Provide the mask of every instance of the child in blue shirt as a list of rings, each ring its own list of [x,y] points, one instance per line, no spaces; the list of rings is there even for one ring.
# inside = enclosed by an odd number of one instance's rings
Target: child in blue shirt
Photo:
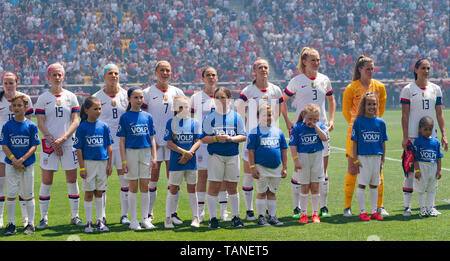
[[[378,96],[373,93],[368,93],[363,96],[359,105],[357,117],[354,122],[352,131],[351,140],[355,141],[353,144],[353,155],[358,155],[353,160],[353,164],[360,170],[357,179],[358,183],[357,194],[358,203],[360,208],[360,214],[359,219],[363,221],[369,221],[370,219],[383,220],[383,217],[377,212],[378,192],[378,187],[381,181],[380,174],[384,164],[385,154],[385,143],[388,139],[386,129],[386,125],[384,121],[376,116],[378,111]],[[365,188],[368,184],[370,188],[371,213],[370,218],[366,212],[365,207]]]
[[[257,115],[258,119],[258,126],[250,131],[247,140],[247,147],[249,154],[248,158],[249,166],[253,176],[256,180],[256,185],[258,193],[256,197],[256,209],[259,215],[257,221],[258,225],[264,226],[269,225],[279,226],[284,224],[276,216],[276,207],[277,201],[276,194],[281,178],[287,177],[287,148],[288,148],[284,134],[280,129],[272,125],[272,110],[270,104],[264,103],[259,106]],[[264,216],[266,205],[266,201],[269,217],[268,223]]]
[[[143,102],[143,90],[137,87],[132,87],[127,92],[129,103],[127,110],[120,118],[118,130],[117,134],[120,138],[120,150],[124,172],[129,183],[129,193],[128,200],[130,215],[131,216],[130,229],[135,230],[142,229],[137,219],[137,193],[139,185],[141,193],[141,203],[142,227],[153,230],[154,226],[148,218],[149,202],[149,196],[148,189],[151,167],[156,165],[156,145],[154,137],[155,133],[152,116],[148,113],[141,110]]]
[[[232,95],[230,90],[225,87],[220,87],[214,92],[215,104],[215,111],[208,114],[203,121],[203,131],[201,141],[206,144],[209,155],[208,164],[208,195],[207,197],[208,211],[210,218],[209,228],[219,228],[219,224],[216,216],[217,198],[221,184],[224,180],[229,196],[229,202],[233,218],[231,222],[233,227],[242,227],[243,223],[239,217],[239,195],[237,189],[237,185],[240,180],[239,151],[239,143],[245,141],[246,137],[246,133],[243,121],[240,115],[235,111],[230,108]]]
[[[414,184],[414,189],[418,194],[418,199],[420,208],[419,217],[436,216],[442,213],[437,211],[434,205],[436,193],[438,185],[437,182],[441,177],[441,159],[443,156],[440,146],[440,141],[432,136],[434,122],[432,118],[428,116],[424,116],[419,122],[419,137],[415,139],[413,145],[415,175]],[[425,203],[425,191],[427,195],[427,203]]]
[[[36,147],[40,144],[37,126],[30,120],[24,116],[28,108],[28,99],[23,95],[18,95],[13,98],[9,109],[14,113],[14,118],[5,123],[3,126],[0,138],[0,144],[5,155],[7,188],[7,210],[9,219],[9,223],[5,230],[6,235],[16,234],[15,219],[15,210],[16,204],[15,200],[20,189],[23,200],[26,201],[26,207],[28,215],[28,223],[25,227],[24,234],[33,234],[35,230],[34,225],[35,204],[34,197],[34,173],[35,153]]]
[[[74,144],[73,146],[76,150],[78,160],[80,169],[80,176],[82,179],[82,188],[85,192],[84,205],[87,222],[85,229],[85,233],[91,233],[95,230],[92,222],[93,208],[93,198],[95,194],[95,205],[97,217],[96,225],[99,231],[110,231],[104,222],[103,209],[103,194],[107,188],[107,179],[111,174],[111,159],[112,149],[111,145],[113,141],[110,134],[110,129],[108,125],[98,119],[102,109],[100,100],[93,95],[85,99],[80,111],[81,122],[76,131]]]
[[[175,117],[167,121],[166,128],[166,134],[164,138],[170,151],[169,170],[169,190],[166,201],[166,217],[164,225],[167,228],[174,228],[171,216],[176,209],[177,195],[184,176],[187,184],[187,191],[189,199],[189,203],[193,214],[192,227],[199,227],[200,223],[198,215],[198,210],[196,190],[197,177],[196,173],[197,167],[197,162],[195,153],[198,149],[200,145],[200,138],[201,132],[199,122],[190,116],[190,99],[186,96],[174,96],[173,106],[176,113]]]
[[[318,105],[314,104],[307,104],[300,114],[296,124],[291,132],[289,145],[294,162],[294,172],[300,172],[299,179],[301,186],[300,198],[301,214],[299,221],[302,225],[308,223],[308,218],[307,213],[309,192],[311,192],[312,213],[311,220],[315,223],[319,223],[320,219],[318,215],[320,195],[319,192],[319,183],[325,180],[324,171],[323,158],[322,151],[324,148],[322,141],[328,141],[327,127],[321,122],[319,122],[320,114],[320,109]]]

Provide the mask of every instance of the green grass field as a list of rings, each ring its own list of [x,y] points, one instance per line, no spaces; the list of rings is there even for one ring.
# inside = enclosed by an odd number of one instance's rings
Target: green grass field
[[[107,193],[107,206],[106,213],[110,232],[102,233],[84,234],[84,227],[69,226],[70,212],[64,173],[60,171],[55,174],[51,194],[51,200],[49,212],[49,228],[37,231],[32,235],[24,235],[21,220],[20,208],[17,203],[16,213],[17,235],[5,237],[0,228],[0,241],[64,241],[69,240],[92,241],[365,241],[371,239],[386,241],[414,241],[418,240],[445,241],[450,240],[450,154],[445,151],[442,163],[443,170],[436,199],[437,209],[442,213],[441,217],[420,219],[417,214],[418,210],[417,196],[415,192],[412,201],[413,213],[412,217],[403,217],[403,200],[402,195],[403,173],[400,162],[401,150],[401,132],[400,111],[387,111],[383,117],[388,126],[387,158],[384,169],[384,205],[389,214],[384,221],[361,222],[356,215],[359,211],[355,193],[352,206],[354,217],[346,218],[342,216],[344,204],[344,181],[347,165],[344,151],[347,125],[339,111],[336,115],[335,130],[331,132],[331,143],[332,147],[328,170],[330,186],[328,205],[332,218],[323,218],[320,224],[309,223],[301,226],[292,216],[292,204],[290,188],[290,179],[293,168],[292,160],[289,156],[288,177],[281,182],[278,195],[277,216],[286,224],[281,227],[260,227],[254,222],[244,221],[245,227],[240,229],[232,229],[229,223],[221,222],[221,229],[211,231],[205,222],[197,229],[190,228],[191,215],[185,186],[183,186],[179,203],[178,214],[185,222],[171,231],[163,228],[167,182],[163,168],[158,188],[158,195],[154,210],[156,230],[150,231],[145,230],[131,231],[125,226],[119,224],[120,212],[119,192],[120,188],[116,172],[109,178],[109,187]],[[35,225],[39,223],[40,217],[38,196],[41,179],[38,163],[35,163],[35,188],[36,210]],[[85,221],[83,205],[84,192],[80,191],[80,217]],[[245,216],[245,208],[241,192],[240,217]],[[445,111],[447,126],[450,122],[450,110]],[[4,222],[6,227],[9,218],[4,207]],[[280,120],[280,127],[285,130],[284,120]],[[138,194],[138,217],[140,217],[139,198]],[[366,205],[369,206],[368,191]],[[81,189],[80,177],[78,181]]]

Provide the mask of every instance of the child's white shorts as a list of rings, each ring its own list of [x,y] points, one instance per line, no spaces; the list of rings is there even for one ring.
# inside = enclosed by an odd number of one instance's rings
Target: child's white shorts
[[[7,198],[16,198],[18,193],[18,192],[24,200],[28,200],[33,198],[34,192],[34,166],[33,164],[25,168],[25,170],[19,170],[15,169],[13,165],[5,164],[5,171],[7,194]]]
[[[196,152],[197,166],[198,170],[207,170],[208,166],[208,162],[209,154],[207,150],[207,145],[205,144],[201,144],[199,148]]]
[[[151,148],[142,148],[140,149],[126,149],[126,158],[128,169],[128,173],[125,174],[125,178],[129,180],[146,179],[150,179],[150,173],[152,165],[151,162],[152,161]]]
[[[197,171],[195,170],[183,170],[179,171],[169,171],[169,182],[168,180],[169,185],[174,185],[179,186],[182,184],[183,180],[183,178],[185,179],[187,184],[196,184],[197,182]]]
[[[59,163],[61,163],[62,170],[72,170],[78,168],[78,161],[76,153],[76,149],[70,146],[62,146],[63,154],[62,156],[57,156],[55,152],[48,154],[42,151],[40,159],[40,166],[42,169],[49,170],[57,171],[59,168]]]
[[[166,161],[170,160],[170,151],[167,146],[168,145],[159,146],[158,144],[157,148],[156,153],[157,151],[157,162]]]
[[[220,182],[224,181],[233,182],[240,182],[240,162],[239,155],[229,156],[223,156],[215,154],[211,154],[213,155],[209,155],[208,164],[208,181],[213,181]]]
[[[358,155],[358,160],[361,164],[363,166],[359,169],[359,173],[357,179],[358,184],[366,186],[369,185],[376,186],[380,185],[381,180],[380,177],[381,155]]]
[[[298,153],[299,160],[303,169],[298,170],[299,174],[299,180],[298,180],[300,184],[309,184],[313,182],[315,183],[324,181],[325,177],[324,173],[323,158],[323,154],[322,150],[312,153]]]
[[[280,166],[276,168],[268,168],[258,164],[256,164],[256,168],[260,174],[259,179],[255,179],[256,183],[256,188],[258,193],[263,193],[267,191],[268,190],[272,192],[272,193],[276,193],[281,180],[281,173],[282,167],[281,163]]]
[[[419,193],[432,192],[436,192],[438,187],[438,182],[436,178],[437,167],[437,163],[427,162],[419,162],[419,166],[421,173],[421,177],[418,181],[415,177],[414,180],[413,185],[414,191],[415,191]]]
[[[82,179],[82,190],[87,191],[107,191],[107,176],[106,174],[107,160],[84,160],[87,176],[85,179]]]

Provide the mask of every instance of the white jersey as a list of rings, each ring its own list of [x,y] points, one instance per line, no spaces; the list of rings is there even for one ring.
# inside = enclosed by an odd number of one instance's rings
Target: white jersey
[[[4,124],[8,121],[14,118],[14,113],[10,110],[11,100],[9,100],[4,97],[0,100],[0,134],[1,132]],[[28,103],[28,107],[29,107],[25,114],[26,116],[28,115],[32,115],[34,111],[32,102],[31,98],[27,95],[21,92],[16,91],[16,95],[23,95],[27,97]],[[2,149],[0,145],[0,147],[0,152]]]
[[[330,96],[333,95],[333,92],[330,80],[325,74],[318,73],[315,79],[313,80],[309,78],[304,74],[300,74],[291,79],[284,91],[286,95],[290,96],[294,96],[292,103],[296,110],[296,115],[293,121],[297,120],[300,113],[306,105],[311,103],[316,104],[320,107],[320,121],[326,125],[328,124],[325,107],[325,102],[326,96]]]
[[[258,124],[257,119],[257,111],[260,104],[264,102],[268,102],[272,107],[273,113],[278,113],[277,105],[283,102],[283,97],[282,93],[281,88],[271,83],[270,82],[265,90],[261,90],[253,84],[247,86],[242,90],[240,94],[240,98],[245,102],[247,106],[246,127],[247,132],[252,129],[257,127]]]
[[[437,137],[437,130],[436,113],[435,106],[442,105],[442,93],[441,88],[437,85],[433,83],[429,82],[425,89],[422,89],[413,82],[403,87],[400,96],[400,102],[403,104],[410,104],[410,109],[408,123],[408,137],[413,138],[417,138],[418,134],[419,122],[422,117],[427,116],[431,117],[434,121],[434,130],[432,134],[433,137]]]
[[[105,93],[103,89],[98,91],[93,95],[100,100],[102,107],[102,111],[100,115],[99,120],[103,121],[108,125],[110,129],[111,135],[113,138],[112,150],[119,149],[120,145],[120,137],[116,136],[117,131],[119,124],[120,116],[125,113],[128,105],[128,100],[127,91],[121,88],[115,96],[110,96]]]
[[[215,107],[214,96],[211,96],[207,95],[204,91],[200,91],[195,93],[191,96],[191,113],[195,113],[196,115],[196,119],[200,122],[202,122],[206,115],[213,111],[215,111]]]
[[[154,85],[153,85],[148,88],[144,90],[144,100],[143,109],[150,113],[153,118],[154,123],[155,127],[155,138],[157,145],[162,146],[166,146],[166,141],[164,140],[166,125],[167,121],[174,116],[173,103],[173,98],[180,95],[184,95],[183,91],[177,87],[171,86],[164,92],[159,89]]]
[[[48,91],[46,91],[38,97],[35,107],[35,113],[38,115],[45,115],[45,123],[47,128],[49,132],[55,139],[63,136],[69,128],[71,124],[71,117],[72,113],[79,112],[80,110],[79,104],[76,95],[71,92],[67,90],[63,89],[59,95],[54,95]],[[63,145],[64,146],[73,147],[73,137],[67,140]]]

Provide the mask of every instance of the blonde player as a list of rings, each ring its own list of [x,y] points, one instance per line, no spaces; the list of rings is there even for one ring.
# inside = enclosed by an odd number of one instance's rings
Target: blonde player
[[[210,66],[202,69],[202,80],[204,84],[204,88],[202,91],[194,93],[191,97],[191,116],[196,118],[198,122],[202,122],[207,115],[215,110],[214,93],[217,87],[218,79],[218,75],[216,69]],[[208,159],[209,155],[207,149],[207,144],[201,143],[199,148],[196,153],[198,173],[198,176],[196,188],[197,193],[199,217],[200,222],[203,221],[205,214],[205,205],[208,173],[207,168]],[[225,186],[223,182],[219,192],[218,198],[220,209],[220,219],[224,221],[230,221],[228,216],[227,207],[228,197]]]
[[[176,196],[184,178],[187,184],[187,191],[190,205],[193,217],[191,224],[192,227],[200,227],[200,221],[198,215],[197,195],[195,190],[197,179],[196,171],[197,167],[196,152],[200,145],[201,128],[199,122],[190,116],[190,98],[183,95],[174,97],[173,103],[175,112],[177,112],[175,116],[167,122],[165,136],[164,138],[167,142],[167,147],[171,150],[169,166],[169,190],[166,201],[166,217],[164,223],[165,228],[174,228],[172,218],[172,211]]]
[[[351,209],[351,204],[357,178],[358,169],[354,165],[352,160],[354,156],[352,151],[353,145],[351,138],[353,123],[356,118],[360,101],[363,96],[367,93],[375,93],[378,97],[378,112],[377,116],[381,118],[384,113],[386,101],[386,91],[384,85],[380,82],[372,78],[374,67],[373,59],[362,55],[357,60],[355,64],[353,76],[353,82],[347,86],[343,94],[343,108],[342,113],[349,125],[347,135],[346,150],[346,154],[348,161],[348,168],[345,180],[345,184],[344,193],[345,197],[344,216],[348,217],[352,216]],[[378,199],[377,204],[378,212],[382,215],[388,215],[383,206],[383,194],[384,182],[382,172],[380,172],[381,183],[378,187]]]
[[[31,99],[28,95],[22,93],[17,91],[18,81],[18,77],[14,73],[10,72],[6,72],[2,75],[1,80],[3,89],[0,93],[0,133],[3,124],[10,120],[14,118],[14,113],[10,109],[11,99],[17,95],[26,95],[28,102],[28,109],[25,114],[25,115],[29,120],[34,111]],[[4,155],[3,151],[0,146],[0,228],[3,227],[3,212],[5,196],[5,168]],[[21,208],[22,217],[22,221],[26,226],[28,219],[26,209],[26,202],[22,200],[21,195],[19,195],[19,199]]]
[[[402,108],[402,128],[403,134],[402,147],[406,151],[406,145],[410,140],[413,144],[415,140],[419,135],[418,128],[420,119],[425,116],[431,117],[434,123],[437,122],[442,135],[441,144],[446,152],[448,149],[448,142],[445,130],[445,122],[443,112],[442,90],[439,86],[428,81],[431,67],[430,61],[426,59],[420,59],[415,63],[414,70],[415,81],[405,86],[402,90],[400,96],[400,101]],[[411,172],[405,177],[403,187],[404,209],[404,216],[411,216],[411,201],[414,179]],[[435,123],[432,134],[432,137],[437,138],[437,125]]]
[[[258,123],[256,115],[257,115],[258,107],[262,102],[269,103],[273,109],[273,113],[279,115],[280,113],[280,104],[283,103],[282,92],[280,87],[272,84],[268,80],[270,70],[268,61],[262,58],[256,58],[252,70],[255,76],[255,79],[252,84],[245,87],[240,94],[240,98],[237,102],[237,111],[241,116],[243,118],[246,125],[246,132],[256,127]],[[244,172],[242,188],[244,195],[244,200],[246,208],[246,220],[256,220],[253,209],[253,179],[248,161],[248,150],[245,142],[243,147],[242,158],[244,162]]]
[[[120,154],[120,139],[116,135],[121,115],[125,113],[128,104],[127,95],[127,91],[122,88],[119,83],[119,68],[114,64],[107,64],[103,71],[103,78],[105,82],[105,87],[94,94],[93,96],[99,99],[101,103],[102,109],[99,119],[107,124],[110,128],[111,133],[113,133],[112,156],[112,166],[116,167],[117,172],[120,185],[120,193],[121,211],[120,224],[129,225],[128,212],[128,182],[125,178],[122,166],[122,160]],[[106,208],[106,193],[103,193],[103,207]],[[105,212],[103,209],[104,223],[106,224]]]
[[[157,191],[157,186],[159,178],[160,169],[162,162],[165,162],[166,170],[166,177],[169,178],[169,171],[168,171],[170,155],[170,151],[167,147],[167,143],[164,139],[165,129],[165,123],[174,116],[173,107],[173,97],[184,94],[182,90],[169,84],[170,78],[171,80],[172,71],[170,63],[166,61],[160,61],[156,64],[155,73],[157,79],[157,83],[144,90],[144,100],[143,109],[152,115],[154,122],[159,123],[155,125],[155,137],[157,149],[157,164],[152,168],[149,186],[149,194],[150,198],[149,209],[149,218],[153,220],[153,207],[156,199]],[[183,222],[178,218],[175,207],[173,214],[173,222],[176,224],[180,224]],[[179,197],[179,193],[177,193],[177,201]],[[176,207],[177,203],[173,206]]]
[[[299,60],[298,69],[300,74],[291,79],[288,85],[285,89],[283,95],[284,102],[282,106],[282,112],[285,117],[288,130],[292,129],[294,125],[289,119],[287,115],[288,110],[286,103],[290,97],[294,97],[292,103],[296,110],[296,114],[294,119],[298,119],[300,113],[307,104],[317,104],[320,108],[320,121],[328,127],[328,131],[332,131],[334,127],[336,104],[330,80],[327,76],[318,72],[320,65],[320,57],[318,51],[313,48],[304,47],[299,56]],[[328,139],[324,144],[323,156],[324,164],[325,179],[321,183],[319,188],[320,192],[320,204],[321,206],[319,216],[324,217],[332,216],[328,213],[327,202],[329,187],[327,168],[330,151],[330,142]],[[294,218],[299,218],[300,213],[299,202],[300,190],[299,177],[299,173],[294,172],[291,181],[291,191],[293,199],[294,213]],[[325,103],[328,103],[328,108],[329,120],[327,119]]]
[[[34,199],[34,167],[36,147],[40,144],[37,126],[30,120],[25,117],[28,107],[28,98],[24,95],[18,95],[11,99],[10,110],[14,113],[14,117],[3,125],[2,131],[0,137],[0,144],[5,155],[4,159],[6,164],[7,194],[8,198],[7,205],[9,223],[5,230],[6,235],[16,234],[15,217],[15,210],[17,193],[20,192],[25,202],[29,219],[24,229],[24,234],[33,234],[35,230],[34,225],[35,202]]]
[[[79,124],[79,115],[80,107],[76,96],[70,91],[63,89],[63,85],[65,72],[64,67],[58,63],[53,63],[47,69],[48,78],[51,88],[39,96],[36,105],[36,114],[39,130],[43,136],[42,147],[42,151],[40,159],[40,165],[42,172],[42,181],[39,193],[39,200],[41,215],[41,221],[37,228],[41,229],[48,226],[48,212],[50,200],[50,190],[52,185],[54,172],[58,170],[60,162],[66,176],[66,180],[68,187],[68,193],[71,211],[71,224],[81,226],[85,226],[78,215],[79,209],[79,189],[77,181],[77,173],[78,163],[75,150],[73,147],[73,135]]]

